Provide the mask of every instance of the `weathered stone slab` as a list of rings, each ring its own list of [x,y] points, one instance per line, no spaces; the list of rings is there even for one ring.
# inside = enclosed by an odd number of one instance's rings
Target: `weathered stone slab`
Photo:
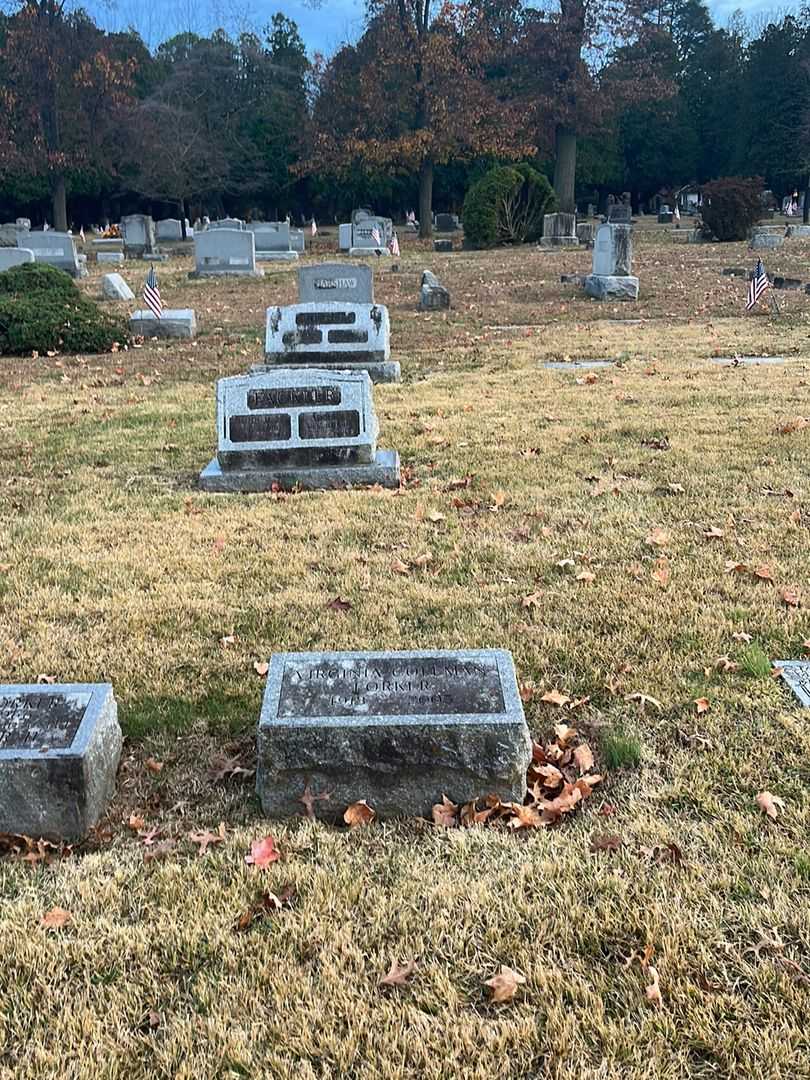
[[[632,274],[632,227],[627,225],[602,224],[596,231],[592,261],[592,274],[599,276],[627,276]]]
[[[245,222],[241,219],[227,217],[225,218],[210,222],[207,227],[208,230],[228,229],[231,230],[245,230]]]
[[[265,367],[299,367],[306,366],[340,370],[367,370],[374,381],[399,381],[399,364],[390,360],[390,327],[387,307],[380,305],[325,301],[267,308],[265,355]]]
[[[108,684],[0,685],[0,832],[67,840],[80,839],[96,824],[113,792],[122,739],[112,687]]]
[[[147,337],[170,338],[196,338],[196,317],[193,309],[164,309],[161,318],[157,319],[149,309],[143,309],[133,313],[129,321],[130,330],[133,334]]]
[[[401,472],[399,454],[395,450],[378,449],[373,462],[330,466],[273,466],[262,470],[250,469],[223,469],[215,457],[200,474],[199,481],[201,489],[213,493],[257,493],[282,490],[342,490],[350,488],[369,487],[399,488]]]
[[[775,275],[772,280],[772,285],[774,289],[797,290],[801,289],[803,284],[800,279],[787,277],[779,275]]]
[[[73,238],[70,234],[49,230],[20,233],[18,239],[18,247],[33,251],[35,261],[56,267],[65,271],[75,278],[83,276],[85,272],[79,262]]]
[[[774,667],[781,670],[783,679],[804,708],[810,708],[810,661],[780,660],[774,662]]]
[[[30,263],[35,261],[34,253],[31,249],[19,247],[20,248],[0,248],[0,271],[6,270],[16,266]]]
[[[348,252],[352,246],[352,223],[344,223],[339,225],[338,242],[338,247],[341,252]]]
[[[810,238],[810,224],[792,225],[789,224],[786,230],[788,238],[799,239],[803,239]]]
[[[125,262],[125,258],[123,252],[109,251],[101,251],[96,254],[96,259],[99,264],[103,264],[123,266]]]
[[[454,250],[453,245],[453,241],[450,239],[436,239],[433,243],[434,252],[443,253],[451,252]]]
[[[121,275],[116,273],[110,273],[103,276],[101,284],[102,294],[105,299],[130,301],[135,299],[133,292]]]
[[[450,308],[450,293],[439,281],[435,274],[426,269],[422,275],[420,293],[420,309],[425,310],[444,310]]]
[[[304,303],[328,301],[373,304],[373,273],[370,266],[357,263],[326,263],[305,266],[298,269],[298,284],[299,302]]]
[[[755,356],[741,356],[737,357],[710,357],[711,362],[723,366],[757,366],[762,365],[767,366],[771,365],[780,366],[787,362],[784,357],[774,356],[761,357]]]
[[[156,243],[154,222],[151,216],[140,214],[124,216],[121,220],[121,233],[125,255],[129,257],[140,257],[156,253]]]
[[[292,249],[291,229],[288,221],[282,222],[273,222],[251,223],[246,229],[254,234],[256,258],[261,261],[298,261],[298,252]]]
[[[602,368],[613,366],[614,361],[605,359],[582,359],[584,360],[560,361],[547,361],[540,364],[544,368],[553,370],[588,369]]]
[[[784,237],[778,234],[772,233],[757,232],[752,235],[749,245],[750,250],[775,250],[781,248],[784,243]]]
[[[741,277],[749,277],[750,271],[745,267],[728,267],[723,269],[722,276]]]
[[[155,232],[158,241],[175,242],[183,241],[182,227],[182,223],[180,219],[161,219],[155,223]],[[187,218],[185,222],[186,230],[186,239],[193,239],[194,231]]]
[[[454,214],[444,213],[437,213],[435,216],[435,227],[438,232],[454,232],[460,230],[461,226],[458,216]]]
[[[301,798],[307,785],[314,794],[330,793],[329,799],[315,802],[319,816],[338,820],[349,804],[364,798],[380,817],[430,815],[431,807],[444,794],[459,804],[494,792],[503,800],[522,802],[526,788],[526,772],[531,756],[531,743],[521,703],[511,654],[503,650],[277,654],[272,657],[258,729],[257,790],[267,816],[289,816],[302,813]]]
[[[607,218],[609,223],[626,224],[631,223],[632,217],[632,209],[630,205],[621,203],[615,203],[608,207],[608,211]]]
[[[540,247],[576,247],[579,243],[576,233],[576,215],[572,213],[558,213],[544,215],[543,224],[543,233],[540,243]]]
[[[630,276],[597,275],[593,274],[586,276],[584,284],[585,290],[588,295],[598,300],[638,300],[639,282],[638,277]]]
[[[594,242],[595,231],[593,222],[578,222],[576,225],[576,238],[581,245],[588,247],[592,247]]]
[[[195,260],[195,270],[188,275],[193,278],[216,276],[247,276],[260,277],[264,276],[264,271],[256,266],[255,243],[253,232],[237,229],[216,228],[196,234],[194,238]]]

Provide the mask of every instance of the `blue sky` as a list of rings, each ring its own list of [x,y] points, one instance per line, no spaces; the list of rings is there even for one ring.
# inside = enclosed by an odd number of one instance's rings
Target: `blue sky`
[[[84,0],[83,6],[108,30],[122,30],[133,24],[151,47],[175,33],[190,28],[204,35],[221,26],[233,34],[244,28],[261,28],[268,23],[273,13],[279,10],[298,23],[308,49],[331,53],[344,41],[356,39],[361,28],[364,5],[363,0],[322,0],[319,7],[297,0],[170,0]],[[738,7],[749,17],[785,9],[769,0],[713,0],[710,7],[718,24],[723,25]]]

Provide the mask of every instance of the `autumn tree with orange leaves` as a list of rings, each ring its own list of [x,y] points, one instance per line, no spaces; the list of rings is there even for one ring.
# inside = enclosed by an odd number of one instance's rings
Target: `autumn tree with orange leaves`
[[[339,176],[355,167],[388,169],[418,175],[420,232],[424,238],[432,234],[432,196],[434,165],[489,155],[512,160],[534,152],[523,128],[520,108],[495,78],[485,77],[496,44],[482,11],[467,5],[446,3],[439,7],[430,0],[370,0],[366,30],[356,45],[345,45],[326,65],[320,79],[313,120],[312,152],[306,170],[330,171]]]
[[[118,58],[111,38],[96,27],[83,12],[67,13],[63,0],[28,0],[6,23],[0,55],[0,181],[16,176],[48,176],[55,228],[67,229],[66,187],[71,174],[82,172],[103,175],[113,162],[121,122],[129,106],[135,60]]]

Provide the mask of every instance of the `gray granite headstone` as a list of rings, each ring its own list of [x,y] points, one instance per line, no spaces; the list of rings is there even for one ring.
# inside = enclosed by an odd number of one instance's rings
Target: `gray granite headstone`
[[[364,218],[352,226],[352,241],[349,251],[351,255],[364,255],[379,254],[386,257],[391,254],[387,245],[393,234],[393,224],[391,219],[380,217]],[[375,229],[380,240],[374,239]]]
[[[122,739],[112,687],[108,684],[66,684],[62,685],[22,685],[0,686],[0,832],[69,840],[81,838],[96,824],[113,792]]]
[[[437,213],[435,219],[435,226],[438,232],[452,232],[457,231],[461,228],[458,216],[454,214],[444,213]]]
[[[48,230],[20,233],[18,240],[18,247],[33,251],[35,261],[56,267],[65,271],[75,278],[83,276],[85,272],[79,263],[73,238],[70,234]]]
[[[157,253],[154,222],[151,216],[141,214],[125,215],[121,220],[121,233],[125,255],[129,257],[139,257],[151,255]]]
[[[164,309],[159,320],[150,309],[143,309],[134,312],[130,317],[129,327],[132,334],[146,337],[190,339],[196,337],[196,318],[194,309]]]
[[[256,266],[255,245],[253,232],[237,229],[216,228],[195,234],[194,240],[195,260],[195,271],[191,272],[190,277],[231,276],[247,276],[260,277],[264,276],[264,271]]]
[[[370,266],[360,263],[326,263],[303,266],[298,271],[298,281],[299,303],[326,301],[362,303],[373,304],[373,273]]]
[[[19,265],[30,263],[35,261],[34,252],[29,248],[0,248],[0,271],[6,270]]]
[[[543,234],[539,245],[544,248],[553,247],[571,247],[578,246],[579,242],[576,232],[576,214],[558,212],[544,215],[543,226]]]
[[[632,210],[630,205],[622,203],[614,203],[608,209],[608,223],[614,223],[629,224],[632,219]]]
[[[105,299],[129,301],[134,299],[134,293],[121,275],[117,273],[108,273],[103,276],[101,284],[102,294]]]
[[[291,231],[289,222],[273,222],[251,223],[246,229],[254,234],[256,258],[263,261],[296,261],[298,257],[298,252],[292,249]]]
[[[352,231],[353,227],[351,223],[339,224],[338,235],[338,243],[339,251],[344,252],[348,252],[352,245]]]
[[[632,227],[628,224],[601,224],[596,233],[593,252],[592,273],[585,278],[584,285],[586,293],[596,299],[638,299],[638,278],[632,275]]]
[[[782,670],[783,678],[803,707],[810,708],[810,661],[779,660],[774,662],[774,667]]]
[[[450,293],[441,283],[433,272],[426,270],[422,273],[419,305],[422,310],[444,310],[450,308]]]
[[[458,804],[492,793],[507,801],[522,802],[526,789],[526,772],[531,756],[531,744],[510,652],[488,650],[277,654],[272,657],[258,728],[257,790],[267,816],[290,816],[302,812],[301,798],[307,785],[311,793],[330,796],[315,803],[319,816],[337,820],[349,804],[364,798],[380,817],[430,815],[431,807],[445,795]]]
[[[210,230],[226,229],[245,230],[245,222],[241,219],[227,217],[210,222],[207,227]]]
[[[399,485],[399,461],[396,452],[377,450],[378,424],[373,403],[371,382],[367,372],[281,369],[225,378],[217,382],[217,456],[200,475],[200,486],[209,491],[258,491],[295,488],[321,489],[376,484],[390,487]]]
[[[400,364],[390,359],[390,328],[388,310],[384,305],[331,301],[324,297],[323,301],[268,308],[266,322],[265,367],[315,367],[344,370],[367,370],[375,382],[400,381]]]

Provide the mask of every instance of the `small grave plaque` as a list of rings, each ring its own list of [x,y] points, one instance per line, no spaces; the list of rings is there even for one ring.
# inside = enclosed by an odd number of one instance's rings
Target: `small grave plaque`
[[[113,791],[122,738],[117,719],[117,709],[111,686],[102,684],[0,686],[0,832],[67,839],[81,838],[96,823]]]
[[[494,792],[505,800],[522,801],[531,747],[510,653],[502,650],[428,651],[404,652],[276,654],[272,659],[259,726],[257,788],[266,814],[284,817],[301,811],[300,797],[308,783],[313,794],[331,792],[329,799],[316,802],[319,814],[337,819],[348,804],[363,798],[382,816],[427,815],[443,793],[457,803]]]
[[[782,677],[803,707],[810,708],[810,661],[797,661],[786,660],[774,662],[774,667],[782,670]]]

